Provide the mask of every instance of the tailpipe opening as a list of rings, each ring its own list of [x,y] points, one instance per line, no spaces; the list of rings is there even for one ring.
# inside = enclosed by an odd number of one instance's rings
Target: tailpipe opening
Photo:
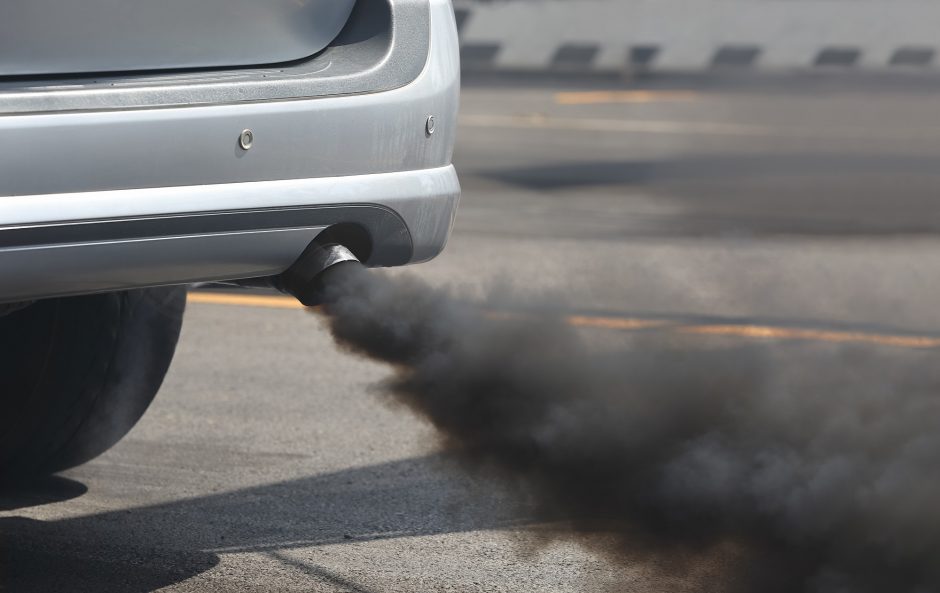
[[[329,278],[351,268],[362,268],[361,262],[350,249],[339,243],[324,243],[312,242],[292,266],[277,278],[277,288],[293,296],[306,306],[316,306],[328,301],[326,289],[330,281]]]

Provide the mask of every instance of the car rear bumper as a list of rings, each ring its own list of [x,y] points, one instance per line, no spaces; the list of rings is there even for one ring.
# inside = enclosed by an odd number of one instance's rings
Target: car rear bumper
[[[367,175],[128,190],[2,198],[0,212],[20,222],[0,228],[0,297],[6,301],[105,291],[142,286],[274,276],[286,269],[321,231],[336,224],[356,224],[367,231],[372,245],[365,263],[371,266],[401,265],[429,260],[443,249],[452,228],[460,193],[456,172],[451,165],[431,169]],[[96,215],[90,218],[49,223],[34,220],[54,218],[56,210]],[[185,212],[197,203],[204,206],[197,211]]]
[[[447,0],[430,0],[428,39],[424,65],[410,82],[387,90],[306,98],[238,101],[209,105],[37,112],[0,115],[0,279],[0,301],[113,290],[139,286],[272,276],[286,269],[320,231],[333,224],[352,223],[368,230],[372,247],[367,265],[398,265],[430,259],[443,248],[451,228],[460,188],[451,163],[459,86],[459,61],[453,13]],[[251,129],[254,141],[247,151],[238,144],[241,132]],[[433,133],[428,133],[428,117],[434,116]]]

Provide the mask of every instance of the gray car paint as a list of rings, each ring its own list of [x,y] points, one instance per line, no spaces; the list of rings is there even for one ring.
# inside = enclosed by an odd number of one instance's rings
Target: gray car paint
[[[434,46],[418,77],[408,85],[390,91],[350,96],[177,108],[0,116],[0,196],[83,192],[118,189],[369,174],[445,166],[451,162],[459,86],[459,60],[452,10],[448,1],[431,0],[434,15],[429,41]],[[243,129],[252,129],[255,141],[250,151],[239,149],[238,138]],[[433,137],[425,133],[426,118],[433,114],[437,122]],[[0,225],[5,222],[0,208]]]
[[[167,214],[196,213],[288,206],[372,203],[389,207],[405,221],[414,246],[412,261],[428,260],[442,249],[450,232],[459,195],[459,185],[451,164],[458,102],[459,72],[456,26],[448,0],[430,0],[430,46],[423,69],[411,83],[385,92],[313,99],[175,108],[0,116],[0,134],[6,139],[0,150],[0,196],[0,231],[32,224],[80,224],[84,221]],[[68,245],[16,247],[0,250],[0,301],[153,285],[276,274],[289,266],[320,228],[304,228],[82,242]],[[255,131],[255,143],[248,152],[237,147],[237,137],[244,127]],[[436,119],[435,134],[427,135],[424,122],[431,113]]]
[[[325,50],[309,59],[273,67],[229,69],[179,73],[102,75],[61,79],[0,79],[0,114],[116,109],[213,104],[300,98],[384,91],[400,87],[415,79],[425,64],[429,43],[428,0],[358,0],[351,16],[341,34]]]
[[[231,66],[277,63],[307,57],[321,50],[338,34],[350,13],[355,0],[4,0],[0,5],[0,75],[29,75]]]

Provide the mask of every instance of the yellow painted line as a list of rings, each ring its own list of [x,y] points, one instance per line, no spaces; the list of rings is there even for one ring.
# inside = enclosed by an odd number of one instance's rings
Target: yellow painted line
[[[593,91],[571,92],[559,92],[554,95],[555,104],[566,105],[625,104],[642,104],[660,102],[684,102],[693,101],[699,98],[700,94],[692,91],[640,90],[630,91]]]
[[[940,348],[940,338],[912,335],[898,335],[845,331],[751,325],[698,325],[696,326],[681,326],[675,329],[680,332],[698,334],[728,336],[763,339],[792,340],[800,340],[851,343],[863,343],[910,348]]]
[[[287,309],[304,309],[303,305],[293,297],[274,295],[254,295],[204,292],[188,292],[187,303],[242,306],[262,308]]]
[[[664,326],[672,323],[665,320],[635,319],[637,318],[618,318],[587,316],[582,316],[569,316],[565,318],[565,322],[570,325],[578,327],[585,327],[624,330],[638,330]]]
[[[660,134],[736,136],[751,137],[774,137],[783,134],[782,130],[759,125],[737,124],[717,122],[705,122],[658,120],[641,120],[598,118],[578,118],[556,117],[538,113],[513,115],[467,114],[459,116],[458,121],[460,126],[485,128],[566,130],[592,132],[610,132]]]
[[[902,335],[865,332],[743,324],[681,324],[672,319],[658,319],[573,315],[563,318],[567,324],[576,327],[631,331],[660,328],[669,331],[692,334],[774,340],[797,340],[842,343],[860,343],[907,348],[940,348],[940,337],[917,335]],[[279,309],[305,309],[294,297],[270,295],[254,295],[206,292],[189,292],[188,303]],[[515,317],[515,313],[492,311],[485,314],[490,319],[505,319]]]

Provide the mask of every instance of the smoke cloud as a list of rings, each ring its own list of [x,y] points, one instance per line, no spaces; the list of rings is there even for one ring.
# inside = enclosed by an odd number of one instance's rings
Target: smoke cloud
[[[433,424],[449,447],[473,470],[496,472],[523,495],[535,498],[544,516],[565,521],[573,531],[614,536],[617,559],[639,565],[694,591],[940,592],[940,377],[933,352],[903,353],[800,344],[741,347],[640,338],[616,351],[600,348],[558,320],[547,316],[495,318],[415,279],[374,274],[353,266],[340,266],[328,272],[325,313],[336,341],[350,350],[394,365],[397,371],[387,391]]]

